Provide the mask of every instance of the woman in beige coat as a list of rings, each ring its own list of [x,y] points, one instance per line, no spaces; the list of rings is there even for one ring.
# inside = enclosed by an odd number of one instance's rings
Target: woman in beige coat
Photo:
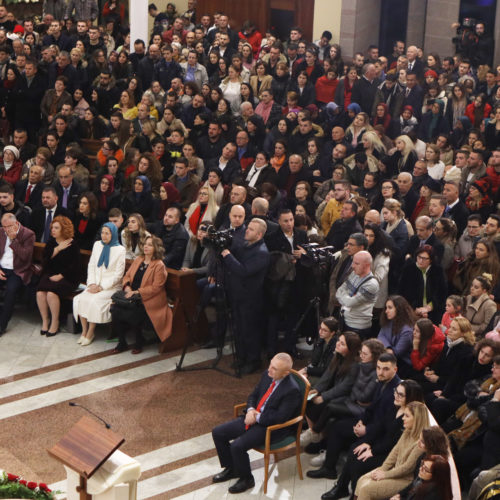
[[[164,248],[160,239],[154,236],[150,236],[145,240],[142,255],[138,256],[131,265],[124,277],[122,283],[126,298],[131,298],[138,295],[141,302],[133,309],[126,309],[115,303],[112,308],[112,319],[114,331],[120,340],[113,353],[119,353],[128,349],[126,338],[127,331],[132,328],[135,334],[135,344],[132,351],[133,354],[139,354],[142,350],[143,341],[142,332],[142,326],[149,318],[160,340],[164,341],[171,335],[172,325],[172,312],[168,305],[165,285],[167,278],[167,271],[163,261]]]
[[[491,283],[492,277],[489,273],[484,273],[480,276],[476,276],[472,281],[469,294],[466,298],[464,316],[470,321],[473,331],[477,338],[483,336],[491,319],[497,310],[497,305],[489,296],[492,288]]]
[[[418,402],[413,402],[408,404],[404,411],[403,417],[404,431],[401,437],[389,454],[382,466],[362,476],[357,483],[355,494],[358,500],[380,500],[391,497],[406,487],[412,482],[416,463],[422,452],[418,445],[420,435],[423,429],[429,427],[429,414],[425,404]]]

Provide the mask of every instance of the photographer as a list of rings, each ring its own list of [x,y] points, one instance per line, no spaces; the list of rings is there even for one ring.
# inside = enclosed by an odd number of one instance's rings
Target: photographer
[[[265,222],[259,219],[250,221],[245,232],[245,244],[237,247],[234,251],[229,249],[222,250],[224,269],[224,284],[233,316],[234,332],[236,355],[243,375],[252,373],[260,369],[261,365],[260,357],[262,340],[260,334],[263,324],[263,285],[269,262],[269,252],[263,240],[267,227]]]
[[[304,307],[305,300],[304,287],[306,271],[300,260],[306,252],[301,245],[309,243],[306,232],[294,227],[294,217],[291,209],[283,209],[278,217],[279,228],[274,232],[266,237],[266,244],[272,255],[272,262],[266,286],[268,310],[268,353],[273,356],[278,350],[278,333],[280,329],[280,321],[284,322],[285,340],[284,351],[295,355],[296,351],[293,329]]]
[[[492,65],[494,46],[494,39],[485,33],[485,23],[482,21],[477,21],[472,18],[464,18],[462,24],[458,23],[453,23],[451,27],[457,30],[457,35],[452,40],[456,47],[456,53],[472,61],[472,65],[476,68],[481,65]]]

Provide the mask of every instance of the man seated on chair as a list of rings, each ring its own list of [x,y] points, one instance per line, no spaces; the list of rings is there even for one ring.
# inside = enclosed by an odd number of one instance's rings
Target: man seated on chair
[[[252,448],[264,446],[267,426],[283,423],[299,414],[302,397],[298,384],[290,374],[293,363],[292,358],[286,353],[278,353],[271,360],[267,372],[263,374],[258,384],[248,398],[246,414],[214,428],[212,434],[220,462],[224,470],[212,478],[214,483],[222,482],[235,478],[239,478],[237,482],[229,488],[229,493],[240,493],[254,487],[255,483],[251,470],[249,457],[247,451]],[[278,441],[288,434],[292,428],[276,430],[272,435],[273,441]]]

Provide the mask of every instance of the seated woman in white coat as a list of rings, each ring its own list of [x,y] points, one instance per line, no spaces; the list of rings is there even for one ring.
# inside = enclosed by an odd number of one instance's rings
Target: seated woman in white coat
[[[117,227],[112,223],[105,223],[101,230],[101,241],[95,241],[87,270],[87,288],[73,299],[73,313],[76,321],[80,318],[82,326],[82,334],[77,342],[83,346],[88,345],[94,340],[96,324],[102,324],[111,322],[110,308],[112,295],[121,288],[121,283],[125,269],[125,248],[119,244]]]

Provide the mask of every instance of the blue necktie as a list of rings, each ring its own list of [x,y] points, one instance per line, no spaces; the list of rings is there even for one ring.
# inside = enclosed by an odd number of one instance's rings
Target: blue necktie
[[[50,228],[52,220],[52,210],[48,210],[48,214],[46,218],[45,225],[45,227],[43,237],[43,243],[47,243],[50,237]]]

